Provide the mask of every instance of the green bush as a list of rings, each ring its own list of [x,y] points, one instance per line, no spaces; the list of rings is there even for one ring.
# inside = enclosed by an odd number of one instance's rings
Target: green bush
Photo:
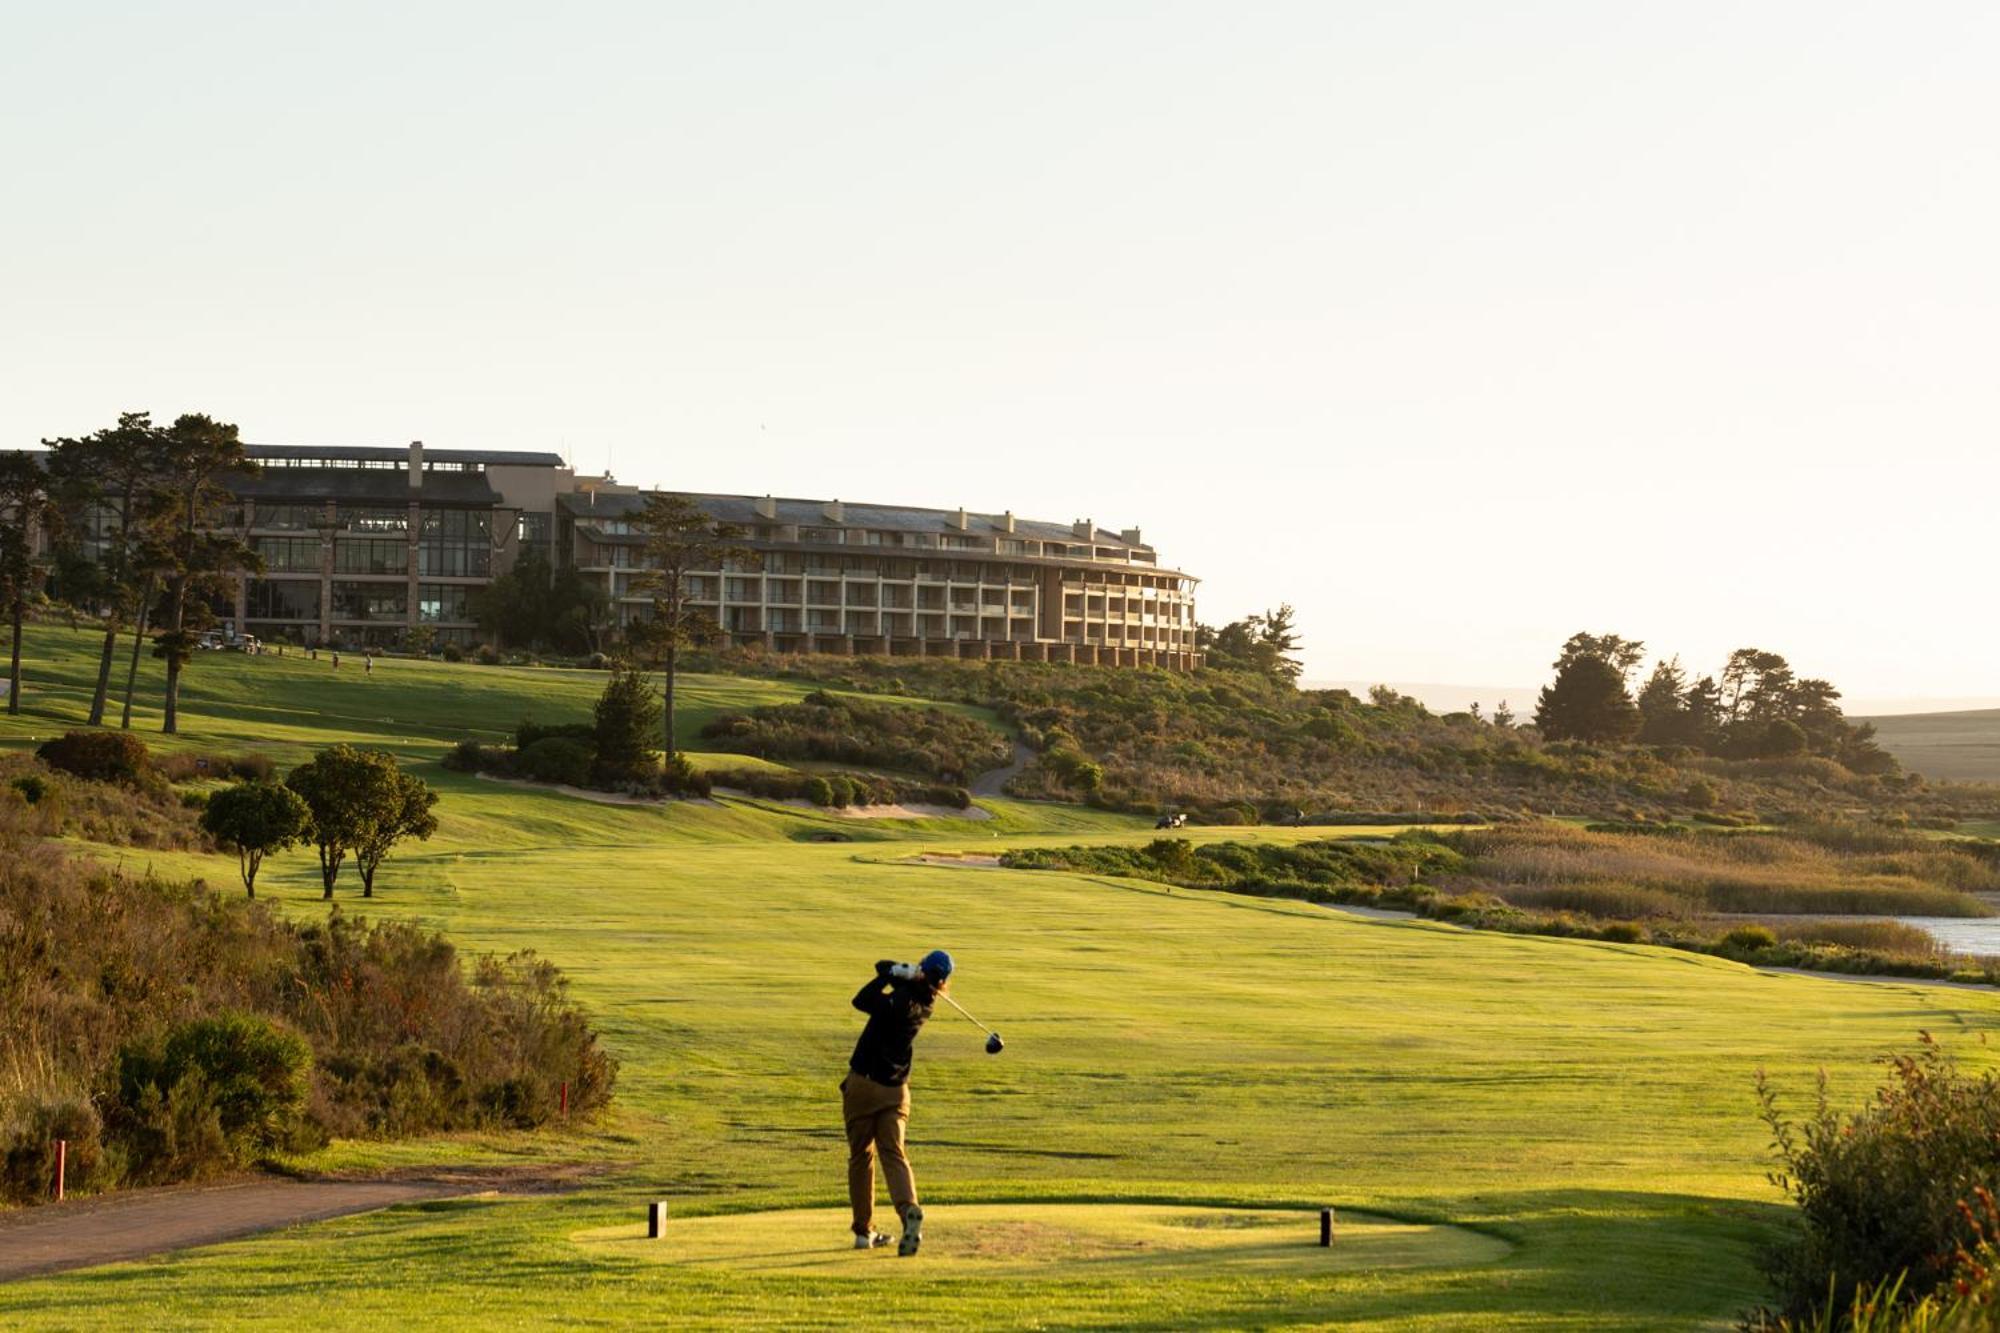
[[[466,655],[464,649],[455,642],[445,642],[440,649],[440,658],[447,663],[459,663],[464,661]]]
[[[58,1140],[66,1141],[65,1190],[86,1191],[97,1181],[102,1161],[102,1126],[97,1112],[86,1098],[33,1099],[16,1106],[12,1124],[0,1125],[0,1199],[25,1205],[53,1198]]]
[[[585,742],[593,741],[595,733],[594,725],[588,722],[544,724],[527,719],[518,723],[515,732],[515,749],[524,752],[542,739],[559,738]]]
[[[676,753],[662,764],[658,780],[659,789],[666,794],[687,798],[707,798],[712,792],[712,781],[708,774],[695,768],[685,755]]]
[[[547,735],[521,748],[515,757],[515,765],[518,771],[536,782],[577,786],[590,784],[596,757],[594,748],[585,742],[565,735]]]
[[[274,1150],[309,1145],[313,1137],[305,1119],[314,1066],[310,1046],[303,1038],[252,1012],[226,1011],[218,1015],[185,1021],[170,1029],[157,1045],[146,1041],[129,1045],[118,1054],[117,1071],[122,1135],[138,1148],[134,1161],[171,1166],[177,1179],[238,1166]]]
[[[1634,922],[1614,922],[1603,927],[1599,933],[1599,938],[1607,942],[1628,943],[1644,943],[1648,938],[1648,933],[1644,927]]]
[[[1993,1072],[1965,1076],[1926,1033],[1916,1053],[1889,1057],[1889,1077],[1864,1108],[1846,1116],[1833,1111],[1822,1089],[1811,1116],[1796,1124],[1781,1114],[1774,1091],[1760,1074],[1757,1090],[1781,1166],[1779,1182],[1798,1207],[1795,1229],[1765,1256],[1782,1310],[1800,1317],[1829,1299],[1835,1308],[1848,1305],[1854,1293],[1902,1277],[1904,1298],[1923,1297],[1948,1277],[1955,1254],[1978,1243],[1972,1215],[1958,1205],[2000,1185],[2000,1079]]]
[[[807,780],[805,787],[805,798],[816,806],[829,807],[835,805],[835,790],[826,778],[815,776]]]
[[[155,780],[154,766],[146,746],[138,737],[123,731],[71,731],[40,746],[35,754],[49,767],[84,779],[139,787]]]
[[[514,771],[514,754],[503,747],[487,746],[473,740],[461,740],[439,760],[441,765],[450,771],[507,775]]]
[[[1754,953],[1775,948],[1779,942],[1775,932],[1763,925],[1747,924],[1730,929],[1718,940],[1721,948],[1747,953]]]
[[[979,772],[1008,763],[1013,749],[1007,737],[985,724],[954,710],[903,704],[885,704],[816,691],[794,704],[764,706],[751,712],[718,717],[703,728],[702,735],[718,749],[778,760],[816,760],[894,770],[960,783]]]

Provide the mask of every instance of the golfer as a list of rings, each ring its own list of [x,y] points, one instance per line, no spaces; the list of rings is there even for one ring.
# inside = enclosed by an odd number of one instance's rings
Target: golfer
[[[936,949],[914,967],[885,960],[877,963],[875,975],[855,994],[852,1004],[869,1017],[850,1059],[850,1071],[842,1083],[844,1121],[850,1150],[848,1178],[855,1249],[868,1249],[887,1245],[892,1237],[873,1228],[875,1158],[879,1152],[891,1200],[904,1225],[898,1255],[914,1256],[921,1242],[922,1213],[903,1137],[910,1108],[909,1078],[915,1037],[931,1014],[935,997],[944,990],[954,966],[948,953]]]

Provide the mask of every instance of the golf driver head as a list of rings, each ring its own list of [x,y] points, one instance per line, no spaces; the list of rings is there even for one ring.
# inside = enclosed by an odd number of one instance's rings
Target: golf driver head
[[[997,1032],[988,1033],[985,1050],[988,1055],[998,1055],[1004,1048],[1004,1043]]]

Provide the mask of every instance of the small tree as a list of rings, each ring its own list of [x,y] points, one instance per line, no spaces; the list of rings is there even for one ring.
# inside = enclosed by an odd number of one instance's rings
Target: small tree
[[[312,816],[312,838],[319,856],[324,899],[332,899],[337,876],[348,855],[379,838],[381,826],[393,824],[404,816],[404,793],[399,781],[401,775],[392,756],[383,751],[362,749],[338,743],[290,771],[285,783],[306,802]]]
[[[647,777],[655,773],[655,741],[659,734],[662,710],[643,674],[624,662],[614,664],[610,678],[595,707],[595,738],[597,780],[617,783]]]
[[[644,541],[640,552],[646,571],[633,581],[635,587],[652,592],[652,618],[635,635],[661,662],[663,674],[662,727],[665,753],[670,759],[678,752],[674,734],[675,688],[680,650],[704,641],[717,631],[711,616],[687,604],[687,576],[698,571],[721,570],[732,560],[751,558],[751,553],[737,545],[743,529],[716,521],[687,496],[656,492],[645,496],[644,507],[631,522]]]
[[[437,830],[437,820],[432,811],[439,797],[421,779],[394,768],[392,763],[390,779],[393,788],[389,795],[390,817],[373,822],[356,841],[353,848],[356,865],[362,877],[364,898],[372,898],[375,876],[380,864],[395,844],[407,838],[425,841]]]
[[[304,799],[292,788],[268,782],[238,784],[212,794],[202,815],[202,827],[217,841],[238,851],[240,872],[249,898],[255,896],[254,882],[265,856],[297,845],[311,832],[312,814]]]

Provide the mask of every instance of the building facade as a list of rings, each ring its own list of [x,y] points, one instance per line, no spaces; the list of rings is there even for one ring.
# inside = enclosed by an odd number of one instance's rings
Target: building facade
[[[1192,668],[1197,662],[1193,576],[1161,565],[1136,528],[1113,534],[1085,519],[1066,526],[1000,514],[767,497],[686,494],[707,514],[738,529],[746,556],[689,578],[687,600],[712,614],[730,643],[789,652],[872,653]],[[557,544],[565,559],[602,586],[624,624],[651,612],[635,519],[645,500],[637,491],[585,486],[558,498]]]
[[[730,643],[782,651],[927,655],[1189,668],[1197,664],[1193,576],[1164,566],[1136,528],[1113,534],[1086,520],[1062,525],[999,514],[751,496],[687,494],[705,513],[740,530],[746,556],[688,577],[687,600],[711,614]],[[310,644],[392,647],[420,637],[464,644],[479,638],[471,597],[532,549],[598,583],[622,627],[651,613],[635,517],[645,504],[642,492],[600,477],[577,476],[553,453],[427,449],[418,442],[405,449],[248,445],[262,471],[232,486],[237,506],[224,520],[259,552],[265,569],[239,578],[223,619],[241,633]]]
[[[237,577],[233,606],[224,607],[225,620],[241,633],[311,644],[393,647],[410,641],[412,630],[427,631],[432,641],[470,643],[479,634],[469,599],[531,546],[550,547],[556,496],[573,478],[555,453],[430,450],[415,442],[406,449],[338,449],[253,445],[245,450],[262,467],[258,475],[231,484],[238,508],[225,519],[263,558],[263,573]]]

